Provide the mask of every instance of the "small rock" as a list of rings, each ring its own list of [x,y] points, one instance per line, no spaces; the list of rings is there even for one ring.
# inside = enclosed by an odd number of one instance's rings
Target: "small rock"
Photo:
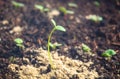
[[[23,29],[19,26],[17,26],[13,28],[10,32],[11,33],[18,33],[22,32]]]
[[[8,20],[4,20],[3,19],[2,24],[5,25],[9,24]]]
[[[27,58],[23,58],[23,63],[26,64],[30,63],[29,59]]]
[[[51,5],[48,3],[46,3],[46,7],[49,8],[51,8]]]
[[[16,68],[20,67],[16,64],[11,64],[7,67],[12,71],[15,72],[16,70]]]
[[[58,16],[60,13],[58,10],[54,9],[52,11],[48,13],[48,17],[51,18],[55,17],[53,16]]]
[[[79,18],[75,18],[75,19],[77,23],[81,23],[80,19]]]
[[[18,25],[21,21],[21,19],[20,18],[16,18],[16,22]]]
[[[71,21],[72,20],[74,19],[74,16],[71,16],[69,17]]]

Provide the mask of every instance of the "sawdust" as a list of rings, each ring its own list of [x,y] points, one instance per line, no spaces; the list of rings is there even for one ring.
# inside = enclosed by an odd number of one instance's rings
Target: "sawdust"
[[[77,60],[64,56],[60,56],[59,57],[58,52],[50,52],[52,53],[53,61],[54,64],[56,68],[54,70],[48,71],[48,67],[49,65],[47,51],[42,49],[43,48],[39,48],[39,49],[32,50],[34,54],[36,51],[37,53],[37,55],[33,57],[36,59],[36,63],[33,65],[34,64],[29,64],[20,66],[16,64],[10,64],[8,67],[10,70],[16,73],[17,72],[18,77],[19,75],[19,79],[94,79],[98,77],[99,77],[99,76],[95,69],[89,70],[90,65],[94,64],[93,63],[90,59],[90,61],[86,63],[79,60]]]

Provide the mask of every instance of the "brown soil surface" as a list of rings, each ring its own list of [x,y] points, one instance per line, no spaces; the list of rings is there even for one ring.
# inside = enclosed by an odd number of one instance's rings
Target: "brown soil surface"
[[[41,77],[43,73],[38,73],[38,71],[42,68],[40,67],[45,67],[40,71],[44,71],[44,68],[49,70],[45,70],[43,77],[47,76],[47,78],[45,79],[57,79],[58,76],[55,73],[63,72],[65,73],[60,78],[71,79],[81,79],[79,73],[80,74],[83,74],[84,72],[79,72],[79,67],[81,71],[81,62],[85,64],[91,62],[92,62],[91,65],[87,66],[85,65],[87,72],[85,72],[88,76],[84,75],[87,79],[95,79],[96,76],[98,78],[96,79],[119,79],[120,77],[120,21],[120,1],[114,0],[97,0],[100,4],[100,6],[96,6],[94,3],[95,0],[17,0],[17,1],[25,4],[25,6],[23,7],[18,8],[12,5],[11,0],[0,0],[0,79],[23,79],[19,74],[24,72],[22,70],[26,69],[27,66],[29,71],[30,68],[36,71],[36,75],[32,73],[26,73],[24,74],[28,74],[26,77],[30,74],[34,76],[39,75],[34,79],[39,79],[43,78]],[[58,68],[57,70],[53,70],[49,69],[49,63],[47,59],[47,58],[42,59],[40,64],[39,63],[37,58],[36,57],[43,53],[38,49],[42,48],[41,50],[47,51],[47,42],[48,36],[50,32],[53,27],[50,20],[52,17],[56,22],[56,23],[65,27],[67,31],[65,32],[58,32],[60,31],[55,32],[52,38],[52,42],[57,42],[62,44],[64,45],[56,49],[57,53],[52,53],[54,60],[55,64],[60,64],[58,61],[63,62],[61,64],[62,65],[57,67]],[[100,55],[107,49],[113,49],[118,53],[112,57],[109,61],[107,60],[103,57]],[[19,38],[23,38],[24,42],[25,49],[23,50],[16,46],[14,42],[14,39],[19,37]],[[88,45],[92,50],[93,54],[92,56],[88,54],[83,53],[81,46],[82,42]],[[93,14],[96,15],[103,17],[103,20],[100,22],[94,22],[90,20],[89,21],[86,17]],[[74,11],[76,13],[72,14],[67,14],[65,15],[58,11],[59,6],[63,6],[70,10]],[[40,4],[45,6],[49,8],[51,10],[48,12],[41,12],[33,6],[36,4]],[[68,4],[69,2],[73,2],[77,4],[79,6],[77,7],[69,7]],[[90,75],[94,77],[89,77],[90,74],[86,73],[88,72],[92,72],[92,70],[96,70],[92,73],[98,74],[97,76],[92,75]],[[69,63],[76,63],[78,64],[73,66],[71,65],[67,63]],[[15,71],[11,69],[11,65],[15,67]],[[64,72],[64,69],[63,67],[62,67],[61,66],[64,66],[68,69]],[[51,73],[53,73],[54,77],[50,77]],[[58,60],[55,58],[54,57],[55,54],[58,59]],[[36,63],[40,65],[39,67],[36,66]],[[71,74],[70,75],[67,73],[71,72]],[[45,57],[48,57],[46,55],[46,54],[45,52]],[[28,79],[30,79],[31,76],[29,76]],[[42,56],[40,56],[41,60]],[[55,50],[52,51],[55,52]],[[63,61],[62,59],[63,56]],[[74,68],[75,70],[72,69]],[[72,74],[75,73],[77,74]]]

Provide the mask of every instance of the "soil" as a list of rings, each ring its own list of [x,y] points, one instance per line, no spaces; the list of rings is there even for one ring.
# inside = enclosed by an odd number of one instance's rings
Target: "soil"
[[[119,79],[120,77],[120,22],[119,24],[120,18],[120,1],[114,0],[97,0],[101,5],[97,7],[94,3],[95,0],[16,0],[26,5],[23,7],[16,7],[10,2],[13,0],[0,0],[0,79]],[[57,42],[62,44],[62,46],[57,48],[56,50],[52,50],[51,52],[53,59],[54,65],[56,66],[56,70],[51,70],[48,60],[47,55],[47,44],[48,36],[53,27],[53,26],[50,20],[52,17],[58,25],[64,26],[67,31],[65,32],[56,31],[52,38],[52,42]],[[107,49],[114,49],[117,54],[112,57],[110,61],[100,55]],[[88,15],[98,15],[103,17],[103,20],[100,22],[94,22],[86,18]],[[20,48],[14,43],[14,38],[22,38],[24,41],[25,50]],[[66,8],[75,12],[74,14],[63,14],[57,9],[61,6],[67,7]],[[50,9],[50,12],[42,12],[34,7],[35,4],[40,4]],[[87,53],[82,51],[82,42],[89,46],[92,50],[91,49],[92,54]],[[78,7],[72,7],[68,6],[68,2],[72,2],[77,3]]]
[[[55,52],[56,51],[51,52],[52,54],[54,66],[54,68],[52,71],[50,68],[50,64],[49,66],[48,61],[49,63],[47,55],[48,54],[46,50],[44,50],[41,48],[37,49],[27,49],[26,53],[32,56],[30,57],[27,56],[23,58],[23,61],[24,65],[21,65],[21,66],[17,64],[9,64],[8,68],[15,73],[16,73],[16,76],[13,77],[16,79],[18,78],[23,79],[78,79],[82,78],[83,79],[87,78],[92,79],[98,78],[98,73],[97,73],[95,68],[90,67],[90,65],[94,64],[93,63],[92,60],[90,60],[87,62],[83,62],[78,60],[74,60],[68,57],[63,56],[59,56],[58,52],[57,51]],[[34,53],[38,54],[36,55],[38,56],[33,56]],[[68,51],[67,49],[66,51]],[[33,60],[30,60],[31,59]]]

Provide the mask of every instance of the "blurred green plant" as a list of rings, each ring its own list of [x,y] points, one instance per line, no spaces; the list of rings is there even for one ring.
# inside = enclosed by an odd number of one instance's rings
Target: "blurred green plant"
[[[35,4],[34,6],[35,8],[40,10],[42,12],[48,12],[49,10],[49,8],[45,8],[45,7],[41,5]]]
[[[104,50],[106,51],[102,53],[102,56],[108,58],[106,59],[111,59],[112,56],[117,54],[116,53],[113,49],[106,49],[108,50]]]
[[[51,31],[48,37],[48,41],[47,46],[48,50],[47,48],[48,52],[49,63],[50,63],[52,69],[54,69],[54,66],[52,61],[52,57],[50,51],[50,47],[55,48],[57,47],[55,46],[61,46],[61,44],[56,44],[58,43],[55,44],[51,43],[51,39],[52,35],[56,30],[65,32],[66,30],[63,26],[59,25],[57,25],[55,21],[52,19],[51,21],[54,27]]]
[[[15,59],[15,57],[13,56],[11,56],[8,58],[10,63],[14,63]]]
[[[68,10],[64,7],[59,7],[59,11],[63,13],[64,15],[69,14],[74,14],[74,11],[70,10]]]
[[[57,49],[55,48],[63,45],[62,44],[54,43],[50,43],[52,42],[49,43],[51,48],[53,49]]]
[[[20,48],[24,49],[23,40],[20,38],[15,38],[14,41],[17,47],[18,46]]]
[[[24,4],[19,2],[13,1],[12,2],[12,4],[17,8],[26,6]]]
[[[78,6],[78,5],[72,2],[68,3],[69,8],[70,7],[74,7],[77,8]]]
[[[104,20],[103,19],[101,16],[95,15],[89,15],[85,17],[89,20],[91,20],[97,23]]]
[[[101,4],[97,1],[95,1],[93,2],[95,6],[99,7],[100,5]]]
[[[82,43],[82,50],[85,52],[90,52],[91,51],[90,47],[85,44]]]

